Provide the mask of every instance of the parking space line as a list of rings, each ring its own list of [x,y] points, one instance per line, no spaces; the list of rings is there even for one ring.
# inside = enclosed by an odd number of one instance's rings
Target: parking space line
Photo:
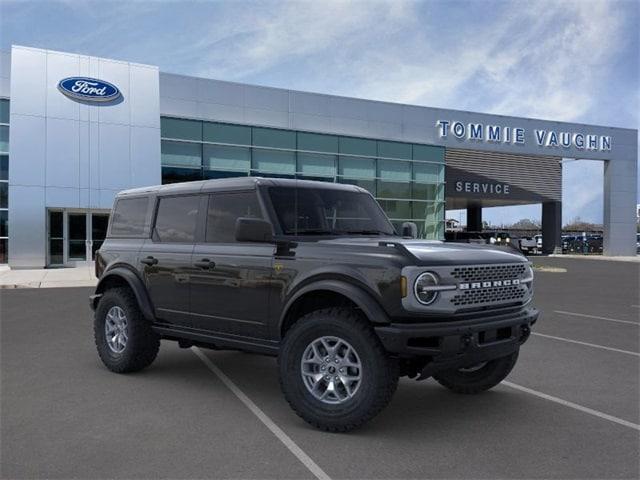
[[[605,350],[612,351],[619,353],[627,354],[640,357],[640,353],[624,350],[586,342],[583,342],[566,338],[549,335],[544,334],[536,332],[532,332],[532,335],[547,338],[558,340],[590,347],[597,348]]]
[[[603,320],[613,322],[619,323],[630,324],[640,326],[640,323],[632,321],[616,319],[608,317],[597,316],[579,313],[571,312],[566,311],[554,310],[554,313],[558,313],[560,314],[587,318]]]
[[[207,368],[214,373],[233,394],[264,424],[315,477],[320,480],[332,480],[299,446],[262,411],[234,382],[221,370],[197,347],[192,347],[192,350],[197,357],[200,358]]]
[[[628,421],[614,416],[609,415],[599,411],[556,397],[507,381],[503,381],[502,384],[514,389],[536,396],[540,398],[554,402],[565,406],[618,424],[640,431],[640,425]]]

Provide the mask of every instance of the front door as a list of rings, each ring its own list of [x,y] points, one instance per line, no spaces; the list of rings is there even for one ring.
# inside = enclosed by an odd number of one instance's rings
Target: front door
[[[151,240],[146,240],[139,257],[140,265],[151,301],[155,309],[155,316],[162,321],[170,323],[187,324],[189,316],[189,289],[190,275],[193,270],[191,263],[196,231],[200,197],[197,195],[164,196],[159,198]]]
[[[193,254],[193,262],[197,269],[191,277],[191,320],[194,327],[215,332],[259,338],[268,338],[268,310],[269,292],[271,288],[274,245],[264,243],[236,243],[235,238],[235,220],[240,217],[263,218],[256,191],[248,192],[220,193],[209,195],[204,241],[196,244]]]

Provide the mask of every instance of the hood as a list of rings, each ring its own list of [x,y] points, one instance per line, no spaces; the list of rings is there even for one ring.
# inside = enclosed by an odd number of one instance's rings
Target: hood
[[[349,237],[327,240],[322,240],[318,243],[326,244],[357,247],[395,248],[405,254],[412,257],[417,264],[439,265],[484,264],[490,264],[528,262],[527,258],[512,248],[499,247],[484,245],[424,240],[409,239],[398,237]]]

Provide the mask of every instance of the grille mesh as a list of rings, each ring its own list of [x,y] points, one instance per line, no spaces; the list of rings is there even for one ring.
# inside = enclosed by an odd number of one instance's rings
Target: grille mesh
[[[476,266],[462,267],[457,267],[452,270],[451,276],[459,281],[468,282],[499,280],[521,278],[527,267],[523,264],[506,264],[504,265]]]
[[[522,285],[516,285],[518,286],[497,287],[474,290],[468,290],[456,295],[451,299],[451,303],[456,306],[478,305],[507,302],[511,301],[516,302],[524,298],[527,292],[527,287]]]
[[[486,287],[461,291],[451,298],[451,303],[456,306],[480,306],[521,301],[528,295],[528,287],[523,284],[515,285]],[[450,275],[461,283],[479,283],[487,281],[502,280],[523,279],[527,269],[526,264],[518,263],[517,264],[462,266],[453,268]]]

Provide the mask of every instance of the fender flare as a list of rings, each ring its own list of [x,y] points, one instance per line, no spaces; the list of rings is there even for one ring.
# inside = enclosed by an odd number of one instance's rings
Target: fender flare
[[[343,280],[328,279],[311,282],[298,290],[287,302],[281,314],[278,326],[278,332],[282,332],[282,328],[285,320],[292,306],[299,298],[308,293],[321,290],[333,292],[344,296],[354,302],[371,323],[380,324],[386,324],[391,323],[387,314],[374,297],[358,285],[354,285]]]
[[[126,268],[122,267],[116,267],[106,272],[100,279],[96,288],[96,295],[94,300],[94,309],[97,305],[99,296],[104,292],[107,281],[115,277],[119,278],[125,281],[134,293],[139,307],[145,318],[150,321],[154,321],[155,317],[153,307],[143,282],[137,274]]]

